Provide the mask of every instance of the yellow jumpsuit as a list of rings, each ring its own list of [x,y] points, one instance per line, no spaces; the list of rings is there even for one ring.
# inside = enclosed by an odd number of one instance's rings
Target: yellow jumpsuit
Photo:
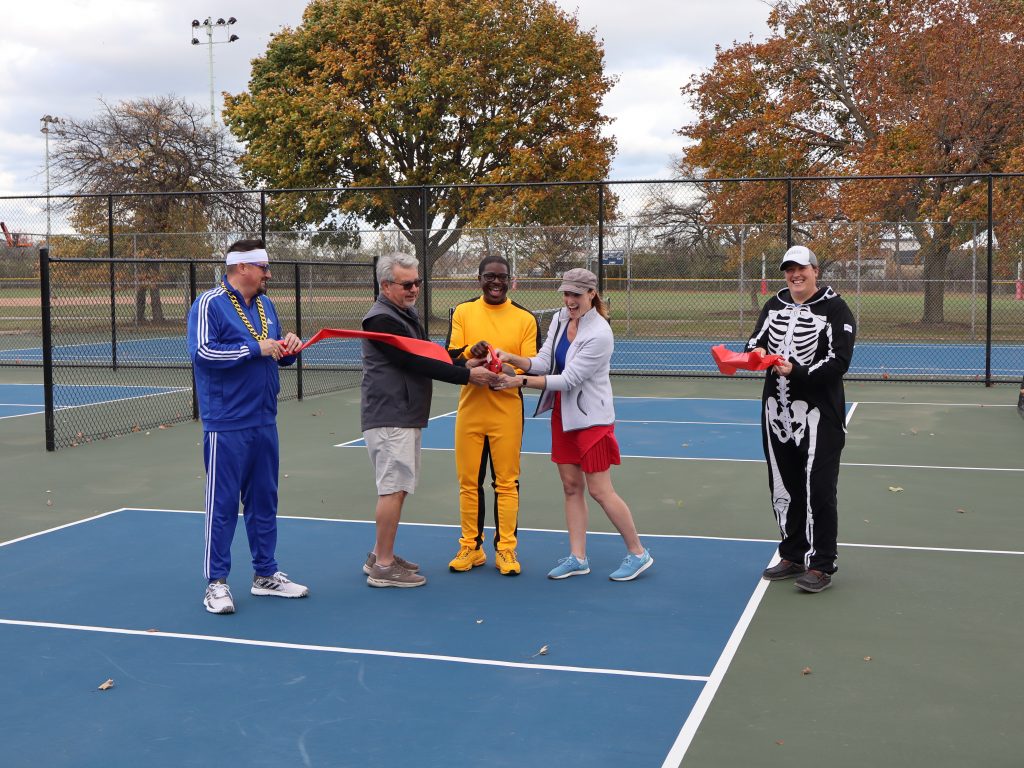
[[[459,545],[476,549],[481,548],[486,508],[483,487],[489,463],[495,497],[495,550],[515,550],[517,542],[520,458],[524,420],[523,398],[521,389],[494,390],[474,385],[463,385],[456,417],[455,440],[456,467],[460,486],[459,499],[462,534]],[[482,296],[459,304],[454,310],[446,346],[453,358],[467,358],[473,345],[483,339],[496,348],[526,357],[536,356],[539,342],[539,329],[532,313],[509,299],[498,305],[487,304]]]

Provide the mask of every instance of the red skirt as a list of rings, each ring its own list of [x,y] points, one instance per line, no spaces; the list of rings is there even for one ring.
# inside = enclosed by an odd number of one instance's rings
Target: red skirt
[[[552,461],[557,464],[570,464],[577,465],[586,473],[602,472],[608,470],[612,464],[621,464],[620,450],[614,432],[614,425],[603,425],[567,432],[563,431],[561,418],[560,393],[556,393],[551,418],[552,443],[551,454]]]

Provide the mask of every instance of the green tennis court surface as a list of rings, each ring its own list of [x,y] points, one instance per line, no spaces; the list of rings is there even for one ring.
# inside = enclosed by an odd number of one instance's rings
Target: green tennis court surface
[[[1024,563],[1024,423],[1015,414],[1018,387],[848,384],[852,416],[840,484],[840,569],[833,588],[819,596],[798,593],[789,582],[767,585],[711,696],[657,695],[646,720],[661,722],[675,701],[691,712],[672,740],[653,736],[644,721],[644,696],[638,687],[611,748],[587,755],[586,765],[791,766],[826,761],[830,765],[1020,766],[1024,601],[1017,583]],[[239,745],[258,718],[239,688],[238,706],[225,701],[223,720],[194,718],[199,700],[230,685],[258,658],[266,670],[254,703],[287,702],[299,725],[297,709],[335,718],[325,733],[335,740],[346,726],[401,742],[405,722],[420,717],[444,738],[457,738],[460,722],[447,698],[468,685],[494,715],[482,718],[480,734],[497,723],[514,727],[524,750],[551,736],[552,761],[571,765],[581,719],[547,708],[559,687],[524,694],[518,705],[499,702],[500,681],[460,665],[437,679],[442,691],[394,725],[358,718],[370,717],[365,699],[332,697],[344,679],[359,679],[338,663],[324,667],[318,655],[280,648],[281,659],[268,661],[267,649],[226,647],[210,652],[216,671],[194,690],[196,701],[172,697],[159,683],[176,684],[174,669],[195,670],[179,650],[168,650],[146,677],[150,644],[172,639],[9,625],[0,629],[5,645],[32,651],[8,656],[0,691],[14,712],[51,696],[53,732],[79,733],[81,759],[68,764],[180,765],[181,755],[161,751],[161,740],[118,738],[119,716],[140,708],[195,734],[194,765],[216,734]],[[655,628],[660,648],[701,633],[705,613],[724,601],[718,582],[761,588],[757,573],[762,565],[726,553],[710,562],[684,553],[658,557],[659,535],[751,540],[770,554],[775,537],[762,462],[669,458],[626,458],[612,473],[658,561],[650,576],[626,585],[608,583],[600,571],[583,585],[594,591],[587,604],[613,613],[579,615],[579,631],[596,643],[603,621],[615,622],[617,605],[600,590],[626,586],[641,613],[647,600],[671,607],[683,624]],[[7,419],[0,426],[0,459],[9,482],[0,505],[0,538],[10,540],[122,507],[201,510],[203,485],[199,426],[186,424],[46,455],[41,445],[41,416]],[[80,614],[89,606],[73,594],[94,595],[93,602],[118,605],[120,626],[173,632],[173,622],[202,622],[201,540],[190,551],[187,536],[99,536],[52,573],[74,572],[75,561],[88,562],[80,584],[52,593],[13,572],[5,617],[36,605],[55,624],[62,604]],[[421,590],[402,591],[414,614],[427,608],[449,622],[483,608],[514,635],[531,629],[512,591],[536,587],[559,621],[558,609],[571,616],[580,606],[542,578],[564,537],[560,488],[554,467],[543,454],[523,456],[521,526],[540,537],[521,550],[522,580],[500,579],[492,567],[449,575],[443,567],[457,547],[451,528],[428,527],[429,541],[399,532],[399,548],[428,567],[431,581]],[[281,514],[314,518],[371,519],[375,495],[365,452],[333,447],[359,438],[357,390],[281,405]],[[246,602],[235,618],[299,632],[292,614],[313,614],[312,620],[368,632],[376,613],[394,624],[403,614],[392,592],[370,590],[359,582],[363,542],[355,532],[310,542],[282,526],[284,567],[298,577],[330,562],[310,600],[297,605]],[[458,521],[453,456],[445,450],[424,452],[424,485],[406,504],[405,520],[450,525]],[[759,396],[756,382],[716,379],[707,381],[615,380],[616,396],[751,401]],[[4,764],[57,764],[56,742],[36,742],[36,753],[24,758],[21,748],[4,755]],[[605,686],[577,700],[589,712],[608,710],[621,696]],[[384,690],[399,691],[409,668],[374,662]],[[455,751],[405,749],[404,760],[449,766]],[[454,411],[458,390],[435,386],[435,416]],[[316,681],[304,698],[285,699],[299,674]],[[236,596],[249,577],[241,555],[232,576]],[[150,560],[169,575],[155,585],[140,564]],[[277,764],[305,765],[300,742]],[[371,764],[377,755],[354,748],[352,764]],[[590,518],[593,530],[610,532],[595,504]],[[134,678],[145,680],[154,698],[139,701]],[[656,658],[618,650],[624,665]],[[311,729],[304,748],[323,746]],[[623,756],[632,744],[642,759],[632,762]]]

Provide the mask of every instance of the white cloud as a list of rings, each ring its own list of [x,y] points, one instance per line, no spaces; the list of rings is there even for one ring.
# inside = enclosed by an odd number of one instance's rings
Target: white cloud
[[[239,17],[232,31],[241,38],[235,43],[214,46],[215,100],[219,109],[222,91],[236,93],[246,89],[251,59],[262,54],[271,35],[283,27],[299,25],[306,0],[253,0],[210,5],[209,0],[49,0],[5,4],[3,22],[5,33],[0,60],[0,190],[22,194],[42,193],[44,146],[38,118],[45,114],[83,118],[96,112],[100,96],[111,101],[173,93],[204,106],[209,104],[208,46],[191,44],[191,19],[205,20],[214,6],[221,13]],[[727,46],[734,40],[765,36],[768,7],[762,0],[555,0],[604,41],[607,71],[620,79],[606,100],[604,112],[615,118],[611,128],[620,148],[611,173],[615,179],[667,177],[671,157],[681,149],[681,139],[673,133],[688,117],[679,89],[695,71],[713,63],[715,42]]]

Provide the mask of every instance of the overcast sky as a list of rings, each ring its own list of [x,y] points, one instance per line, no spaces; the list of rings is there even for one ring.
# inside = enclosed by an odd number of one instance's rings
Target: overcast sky
[[[45,115],[83,119],[98,111],[98,97],[110,101],[172,93],[207,107],[209,103],[209,47],[191,45],[191,20],[235,16],[238,42],[213,46],[216,100],[219,111],[222,91],[238,93],[247,87],[251,59],[263,53],[270,36],[282,27],[300,24],[304,0],[42,0],[4,3],[0,53],[0,194],[37,194],[45,191],[44,160],[45,146],[39,118]],[[769,5],[761,0],[557,0],[568,12],[577,12],[583,28],[594,29],[606,48],[606,71],[620,79],[605,101],[604,112],[615,119],[609,130],[618,140],[618,153],[612,168],[611,179],[668,178],[672,156],[680,152],[681,140],[674,132],[689,118],[679,90],[692,75],[713,63],[715,45],[766,36]],[[217,32],[214,40],[227,38]]]

